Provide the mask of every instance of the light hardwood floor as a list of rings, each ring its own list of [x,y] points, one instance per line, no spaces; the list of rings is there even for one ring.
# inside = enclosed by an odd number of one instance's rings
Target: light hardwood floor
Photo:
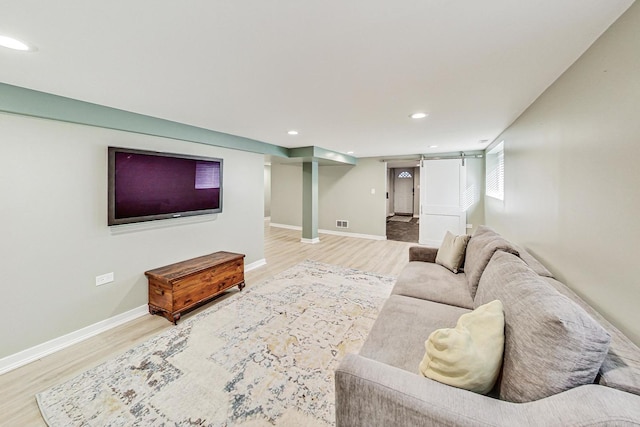
[[[126,351],[135,345],[171,327],[171,323],[159,316],[146,315],[22,367],[0,376],[0,426],[45,426],[36,403],[35,394],[72,377]],[[246,273],[245,278],[248,288],[306,259],[373,272],[384,275],[397,276],[402,268],[408,261],[408,248],[415,244],[393,241],[381,241],[322,234],[318,244],[305,244],[300,242],[301,232],[271,227],[265,221],[265,253],[266,265]],[[237,292],[236,288],[220,297],[225,298]],[[206,306],[185,315],[184,319],[207,307]]]

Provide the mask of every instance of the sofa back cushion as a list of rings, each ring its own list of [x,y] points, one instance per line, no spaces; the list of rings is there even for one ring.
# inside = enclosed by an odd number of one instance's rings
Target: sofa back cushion
[[[633,342],[564,284],[552,278],[544,278],[544,280],[552,286],[560,293],[573,301],[580,306],[596,320],[611,336],[611,341],[608,353],[604,360],[600,370],[599,384],[631,393],[640,395],[640,348],[633,343]]]
[[[545,277],[553,278],[553,274],[539,261],[531,254],[526,250],[520,246],[514,245],[519,254],[519,257],[535,272],[539,275]]]
[[[509,242],[503,238],[492,229],[486,226],[480,226],[469,240],[465,256],[464,270],[466,275],[471,296],[475,297],[479,282],[484,270],[488,264],[491,258],[496,251],[503,251],[512,253],[518,255],[517,249]]]
[[[600,325],[579,306],[555,290],[516,256],[503,252],[495,252],[482,277],[474,303],[477,307],[496,298],[503,302],[505,317],[505,344],[502,377],[499,384],[499,397],[504,400],[521,403],[541,399],[581,385],[593,383],[608,351],[610,336]]]

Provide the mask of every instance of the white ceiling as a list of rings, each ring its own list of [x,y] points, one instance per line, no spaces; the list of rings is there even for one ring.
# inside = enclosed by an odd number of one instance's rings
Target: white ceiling
[[[342,152],[354,151],[356,157],[401,155],[483,149],[480,140],[493,140],[601,35],[631,4],[634,0],[302,0],[121,0],[103,1],[71,0],[1,0],[0,5],[0,34],[11,35],[38,47],[37,53],[19,53],[0,47],[0,81],[29,88],[290,147],[314,145]],[[427,119],[413,120],[407,116],[416,110],[431,113]],[[289,128],[301,132],[296,136],[286,135]]]

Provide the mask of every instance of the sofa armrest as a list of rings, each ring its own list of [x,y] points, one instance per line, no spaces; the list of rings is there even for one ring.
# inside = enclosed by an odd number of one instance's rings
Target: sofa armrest
[[[434,263],[437,255],[438,248],[419,246],[414,246],[409,248],[409,261],[416,261],[429,262]]]
[[[343,359],[335,373],[336,427],[371,426],[423,426],[446,425],[475,426],[479,425],[496,426],[531,425],[559,426],[628,425],[640,425],[640,396],[598,385],[585,385],[538,401],[521,404],[506,402],[446,385],[358,355],[349,354]]]

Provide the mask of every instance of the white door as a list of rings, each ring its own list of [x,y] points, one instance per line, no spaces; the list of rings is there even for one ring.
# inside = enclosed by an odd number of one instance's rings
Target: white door
[[[394,212],[397,214],[413,214],[413,169],[394,169]]]
[[[466,181],[466,167],[462,166],[460,159],[449,159],[445,160],[421,160],[420,179],[420,205],[419,244],[439,247],[447,230],[454,234],[458,235],[466,233],[466,212],[462,209],[461,199]]]

